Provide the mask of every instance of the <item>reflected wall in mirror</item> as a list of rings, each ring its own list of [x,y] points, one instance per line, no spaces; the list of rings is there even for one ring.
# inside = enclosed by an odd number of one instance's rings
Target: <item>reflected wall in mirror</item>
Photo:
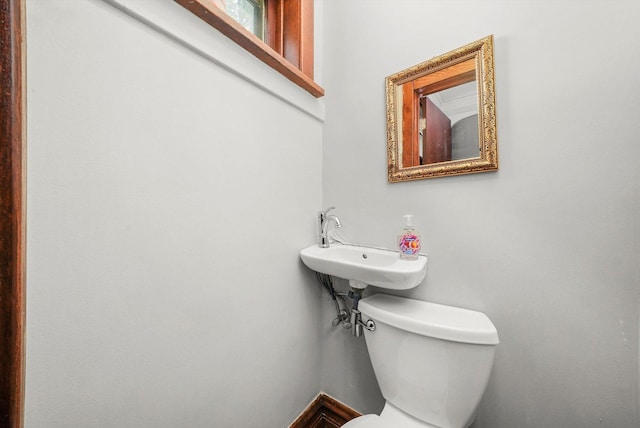
[[[388,157],[388,180],[394,182],[498,170],[493,57],[493,36],[482,39],[392,75],[386,78]]]

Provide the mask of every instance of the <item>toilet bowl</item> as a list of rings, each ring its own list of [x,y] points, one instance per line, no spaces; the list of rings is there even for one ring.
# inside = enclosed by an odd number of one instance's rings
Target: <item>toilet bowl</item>
[[[473,422],[477,408],[486,387],[493,364],[495,348],[499,341],[496,329],[487,316],[480,312],[389,295],[377,294],[360,300],[359,308],[364,318],[375,321],[375,331],[365,330],[365,339],[376,378],[385,401],[385,405],[380,415],[364,415],[348,422],[343,428],[466,428]]]

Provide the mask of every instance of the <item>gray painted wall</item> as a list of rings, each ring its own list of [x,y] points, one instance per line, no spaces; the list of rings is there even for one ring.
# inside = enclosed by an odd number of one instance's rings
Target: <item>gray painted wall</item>
[[[500,334],[494,369],[475,428],[601,427],[632,428],[640,423],[638,397],[638,344],[640,273],[640,149],[639,60],[635,54],[640,48],[640,2],[625,1],[499,1],[344,1],[324,0],[324,82],[327,93],[323,154],[324,205],[335,205],[343,225],[342,232],[356,242],[392,247],[404,213],[413,213],[431,263],[425,282],[405,296],[483,311],[492,319]],[[387,184],[384,77],[493,33],[494,37],[500,168],[499,172],[392,184]],[[342,331],[326,331],[323,389],[364,412],[378,412],[383,405],[361,341],[357,344]],[[325,323],[330,322],[331,306],[325,304]]]
[[[294,106],[297,98],[312,99],[282,78],[171,1],[125,1],[126,5],[203,50],[198,54],[103,1],[31,0],[27,2],[28,86],[28,231],[26,427],[286,427],[318,393],[320,350],[318,319],[319,289],[298,259],[298,250],[315,239],[315,215],[321,200],[321,120],[303,111],[322,111],[312,101]],[[231,73],[205,57],[211,54],[235,66]],[[258,74],[256,84],[236,76],[238,72]],[[277,91],[286,101],[267,93]]]

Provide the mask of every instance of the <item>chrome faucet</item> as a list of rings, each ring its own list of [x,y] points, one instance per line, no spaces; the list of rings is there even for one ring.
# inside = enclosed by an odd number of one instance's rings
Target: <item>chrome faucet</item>
[[[339,218],[334,215],[328,215],[329,211],[330,211],[336,207],[330,207],[323,211],[320,211],[318,215],[319,225],[319,246],[322,248],[329,248],[330,244],[328,237],[328,226],[331,221],[335,222],[335,227],[340,228],[341,224]]]

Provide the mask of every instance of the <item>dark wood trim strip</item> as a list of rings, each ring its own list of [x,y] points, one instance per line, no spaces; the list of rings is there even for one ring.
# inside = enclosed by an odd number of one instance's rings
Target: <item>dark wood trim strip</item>
[[[282,55],[283,50],[283,2],[280,0],[271,0],[266,2],[267,9],[266,13],[267,19],[267,37],[266,44]]]
[[[24,35],[24,0],[0,0],[0,202],[0,335],[2,342],[0,346],[0,426],[10,428],[19,428],[23,426],[24,386],[24,342],[25,300],[24,287],[25,215],[24,142],[25,134]]]
[[[214,4],[213,0],[173,0],[221,32],[260,60],[280,73],[285,77],[317,98],[324,96],[324,89],[294,65],[260,39],[236,22]]]
[[[336,428],[340,427],[349,421],[361,415],[360,413],[351,408],[332,397],[324,393],[320,393],[288,428]]]
[[[299,38],[300,62],[299,67],[303,73],[312,78],[314,77],[314,61],[315,57],[314,44],[314,6],[312,0],[300,0],[300,22],[301,32]]]

